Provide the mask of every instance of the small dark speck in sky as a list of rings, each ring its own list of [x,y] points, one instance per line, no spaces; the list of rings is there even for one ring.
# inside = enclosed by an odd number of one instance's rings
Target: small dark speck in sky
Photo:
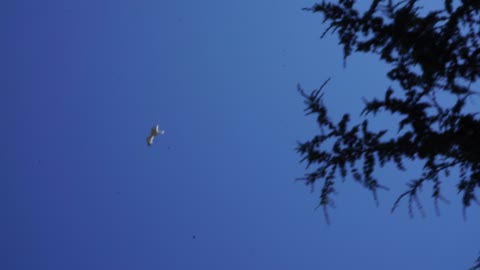
[[[196,235],[192,235],[192,239],[196,239]]]

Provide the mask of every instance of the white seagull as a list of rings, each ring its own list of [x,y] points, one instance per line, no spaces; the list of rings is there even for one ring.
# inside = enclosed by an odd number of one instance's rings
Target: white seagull
[[[147,144],[148,146],[152,145],[153,141],[155,136],[159,135],[163,135],[165,132],[164,130],[160,130],[158,124],[151,129],[150,135],[146,138]]]

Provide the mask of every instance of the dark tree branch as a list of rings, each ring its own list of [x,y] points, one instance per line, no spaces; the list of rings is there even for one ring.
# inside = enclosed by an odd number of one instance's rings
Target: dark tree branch
[[[335,182],[338,177],[344,178],[350,174],[353,179],[372,192],[376,203],[378,189],[388,189],[373,175],[376,165],[384,166],[388,162],[394,163],[399,170],[405,170],[403,159],[418,160],[424,164],[422,175],[410,182],[406,191],[400,194],[392,208],[393,212],[404,198],[408,198],[409,215],[413,216],[414,205],[425,215],[418,196],[423,183],[431,183],[436,213],[439,214],[438,201],[448,202],[441,192],[442,174],[448,177],[453,169],[460,169],[457,187],[462,197],[464,212],[474,202],[478,202],[476,193],[480,188],[480,120],[475,113],[470,113],[465,110],[466,99],[476,92],[470,87],[480,76],[480,1],[464,1],[455,8],[449,0],[444,1],[445,9],[432,11],[424,16],[419,15],[418,0],[399,1],[374,0],[367,11],[363,14],[354,7],[355,0],[339,0],[337,4],[325,1],[304,10],[323,14],[327,27],[322,37],[327,33],[336,33],[343,48],[344,61],[354,52],[378,54],[381,59],[391,66],[386,75],[401,87],[401,92],[389,87],[381,99],[366,100],[362,115],[366,117],[385,112],[401,116],[397,135],[390,138],[384,138],[387,130],[373,131],[368,127],[368,118],[357,124],[350,125],[350,116],[347,112],[338,123],[329,118],[327,107],[323,102],[323,90],[329,79],[318,89],[308,94],[298,85],[298,90],[305,100],[307,114],[315,116],[321,132],[309,141],[298,144],[297,151],[307,163],[307,167],[313,166],[317,168],[303,177],[307,185],[312,185],[320,179],[323,183],[319,205],[323,207],[327,219],[327,209],[332,206]],[[437,101],[436,92],[442,92],[450,95],[458,101],[451,106],[443,106]]]

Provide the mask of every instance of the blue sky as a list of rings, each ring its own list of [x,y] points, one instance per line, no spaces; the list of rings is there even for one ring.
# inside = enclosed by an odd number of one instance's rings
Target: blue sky
[[[333,78],[326,88],[325,100],[333,116],[339,118],[345,111],[357,116],[362,109],[362,99],[381,95],[391,83],[385,78],[386,67],[372,55],[353,55],[343,69],[342,52],[334,35],[320,40],[322,17],[301,10],[315,1],[246,0],[242,1],[158,1],[148,0],[50,1],[16,0],[0,4],[2,23],[2,80],[1,119],[4,126],[1,147],[1,253],[0,268],[9,270],[40,269],[420,269],[465,269],[471,266],[480,249],[478,207],[469,208],[466,222],[462,217],[460,198],[455,193],[456,179],[446,179],[444,186],[450,205],[440,204],[441,215],[436,217],[428,186],[421,197],[428,217],[409,219],[405,201],[394,214],[390,214],[391,205],[404,188],[405,180],[415,176],[420,165],[414,163],[406,174],[387,167],[376,174],[392,191],[379,193],[380,206],[376,207],[371,194],[349,179],[338,185],[337,208],[329,213],[333,224],[327,225],[321,210],[313,211],[318,202],[318,188],[312,192],[302,183],[293,180],[305,174],[304,165],[294,150],[297,140],[306,140],[318,132],[313,117],[304,117],[304,101],[295,89],[298,82],[308,91],[319,87],[328,76]],[[150,147],[146,147],[145,138],[156,122],[167,132]],[[394,126],[387,116],[374,120],[378,127]]]

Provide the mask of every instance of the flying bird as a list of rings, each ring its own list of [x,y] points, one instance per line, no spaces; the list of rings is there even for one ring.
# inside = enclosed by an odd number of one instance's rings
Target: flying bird
[[[166,132],[164,130],[160,130],[158,124],[151,129],[150,135],[146,138],[147,144],[148,146],[152,145],[153,141],[156,135],[162,135]]]

